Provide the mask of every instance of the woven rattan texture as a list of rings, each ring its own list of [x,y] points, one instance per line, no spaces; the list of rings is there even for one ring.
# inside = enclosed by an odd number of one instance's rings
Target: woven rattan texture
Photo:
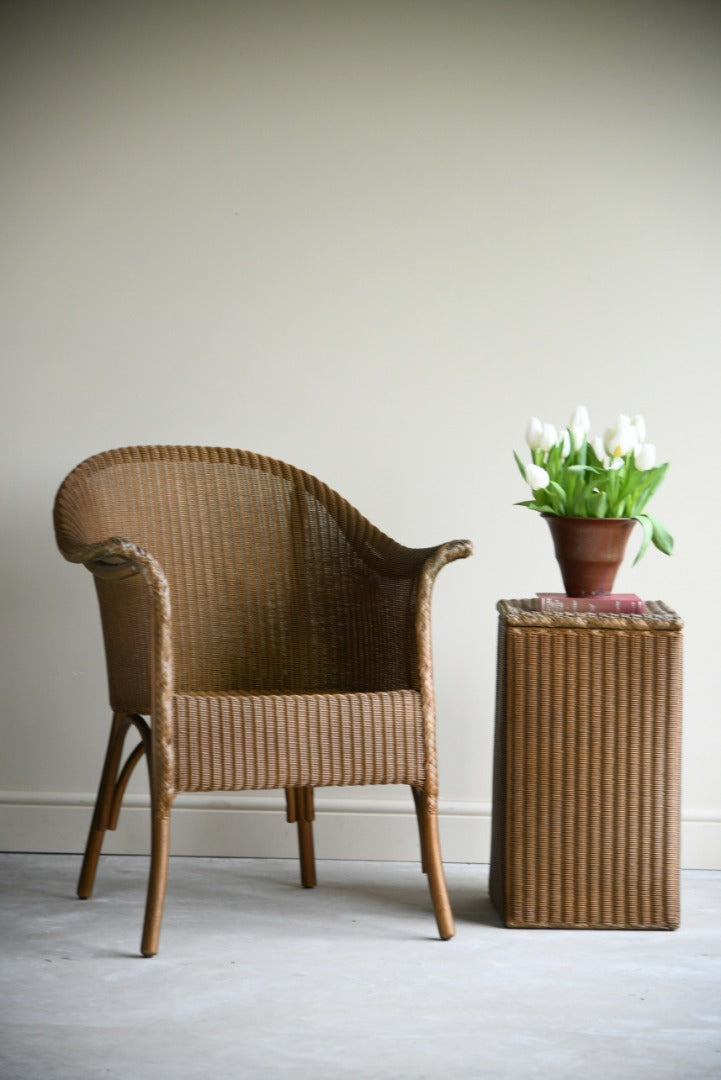
[[[606,618],[592,614],[539,625],[532,613],[511,602],[512,618],[500,604],[491,891],[495,903],[509,927],[675,928],[679,922],[679,829],[682,639],[679,617],[660,604],[645,617]]]
[[[78,888],[79,896],[90,897],[105,831],[114,828],[131,771],[147,755],[151,792],[151,863],[141,952],[148,957],[157,952],[170,848],[170,812],[176,792],[286,788],[287,819],[297,825],[302,885],[312,887],[316,881],[312,827],[315,785],[402,783],[411,786],[418,822],[421,850],[440,936],[449,939],[455,931],[441,861],[437,819],[438,786],[430,617],[432,584],[443,565],[473,552],[467,540],[413,550],[393,542],[329,487],[292,465],[240,450],[197,447],[145,446],[105,452],[83,462],[65,479],[55,500],[54,519],[58,545],[68,560],[84,564],[94,575],[101,612],[113,722]],[[125,737],[137,730],[142,741],[122,765]]]
[[[244,451],[215,448],[148,446],[108,451],[84,462],[64,481],[55,504],[57,542],[67,558],[86,563],[95,576],[104,634],[111,705],[119,713],[154,714],[154,722],[164,724],[160,762],[167,789],[194,790],[198,775],[218,777],[224,789],[231,774],[238,786],[266,787],[269,770],[279,779],[306,773],[299,743],[285,747],[297,757],[273,768],[260,754],[236,760],[252,697],[266,697],[258,708],[266,718],[275,710],[275,724],[285,724],[289,707],[283,696],[312,695],[304,707],[317,761],[334,761],[339,769],[317,771],[327,783],[423,781],[434,799],[436,771],[430,637],[430,589],[438,569],[447,561],[470,554],[471,545],[462,541],[427,549],[409,549],[394,542],[321,481],[285,463]],[[337,720],[358,732],[359,746],[343,754],[322,735],[323,695],[338,695]],[[208,761],[190,763],[190,746],[210,755]],[[193,722],[178,717],[194,697]],[[219,769],[218,754],[228,750],[233,760]],[[201,733],[191,742],[181,740],[192,727]]]
[[[180,791],[211,791],[356,784],[401,783],[422,787],[424,778],[421,699],[415,690],[374,694],[226,696],[180,695],[175,699],[175,737],[176,789]]]
[[[126,538],[155,557],[167,579],[172,600],[175,686],[177,692],[211,688],[218,692],[292,692],[418,688],[418,673],[408,621],[418,557],[388,540],[338,496],[306,474],[276,461],[238,452],[154,447],[112,452],[81,466],[59,509],[60,542],[65,550],[111,537]],[[147,712],[150,706],[147,666],[148,604],[128,577],[122,586],[100,578],[99,591],[110,669],[112,705]]]

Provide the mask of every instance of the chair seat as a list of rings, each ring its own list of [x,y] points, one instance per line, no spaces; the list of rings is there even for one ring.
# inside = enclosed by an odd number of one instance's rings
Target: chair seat
[[[422,786],[425,776],[422,728],[423,719],[421,697],[417,691],[405,689],[381,692],[247,695],[239,694],[179,693],[173,697],[175,773],[176,791],[183,792],[266,789],[330,785],[406,784]]]

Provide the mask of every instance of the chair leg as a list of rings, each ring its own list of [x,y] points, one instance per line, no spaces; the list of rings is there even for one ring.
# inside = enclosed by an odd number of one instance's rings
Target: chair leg
[[[167,881],[170,841],[170,811],[162,813],[152,810],[151,862],[143,931],[141,943],[141,952],[144,957],[151,957],[157,954]]]
[[[419,832],[421,856],[421,870],[426,875],[428,871],[426,858],[425,819],[423,793],[418,789],[411,786],[411,790],[414,801]]]
[[[287,822],[292,823],[297,823],[301,876],[301,882],[304,888],[314,888],[317,883],[315,867],[315,860],[313,836],[314,806],[313,787],[308,787],[286,788]]]
[[[447,940],[454,936],[455,932],[454,920],[450,904],[442,861],[438,826],[437,811],[429,807],[427,796],[422,792],[414,788],[413,793],[418,818],[423,870],[427,874],[432,903],[441,940]]]
[[[91,895],[105,832],[117,828],[121,804],[130,776],[136,764],[145,754],[148,765],[152,807],[151,862],[141,950],[146,957],[157,954],[168,868],[170,821],[169,808],[162,813],[156,809],[151,761],[151,740],[149,724],[139,715],[116,712],[113,717],[106,755],[77,890],[79,896],[84,899]],[[124,744],[127,733],[134,726],[142,740],[133,750],[122,768],[121,764]]]
[[[125,713],[116,712],[113,716],[107,749],[93,815],[89,831],[76,894],[82,899],[88,899],[92,894],[98,862],[105,834],[110,825],[110,818],[116,781],[121,759],[124,739],[127,729],[127,718]]]

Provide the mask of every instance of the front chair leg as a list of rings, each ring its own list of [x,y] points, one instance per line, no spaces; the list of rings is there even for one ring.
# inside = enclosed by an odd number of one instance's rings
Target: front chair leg
[[[97,867],[106,831],[115,825],[111,822],[116,782],[120,766],[124,742],[130,721],[128,715],[122,712],[114,712],[105,759],[77,888],[77,895],[82,899],[90,898],[93,890]]]
[[[429,799],[425,793],[413,787],[413,793],[418,820],[423,871],[427,874],[430,893],[439,933],[442,940],[448,940],[455,935],[455,926],[449,899],[441,855],[437,813],[435,806],[431,806]]]
[[[141,943],[142,956],[151,957],[157,954],[167,880],[170,842],[170,811],[159,812],[154,807],[152,815],[151,862],[143,931]]]
[[[170,817],[169,807],[160,812],[156,804],[151,763],[151,738],[149,725],[140,715],[116,712],[113,717],[106,755],[77,890],[79,896],[84,899],[91,895],[105,832],[116,828],[123,798],[130,777],[136,765],[143,756],[147,759],[151,792],[151,863],[141,950],[144,956],[153,956],[157,951],[167,878],[169,849]],[[135,728],[141,740],[120,769],[125,739],[131,727]]]
[[[297,823],[301,876],[301,882],[304,888],[314,888],[317,883],[315,867],[315,860],[313,836],[314,806],[314,795],[312,787],[286,788],[287,822],[292,823]]]

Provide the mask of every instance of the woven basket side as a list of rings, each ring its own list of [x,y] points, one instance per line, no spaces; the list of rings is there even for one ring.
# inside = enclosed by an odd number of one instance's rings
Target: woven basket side
[[[502,764],[505,774],[504,881],[505,913],[510,926],[671,927],[678,925],[681,634],[663,630],[599,630],[508,626]]]

